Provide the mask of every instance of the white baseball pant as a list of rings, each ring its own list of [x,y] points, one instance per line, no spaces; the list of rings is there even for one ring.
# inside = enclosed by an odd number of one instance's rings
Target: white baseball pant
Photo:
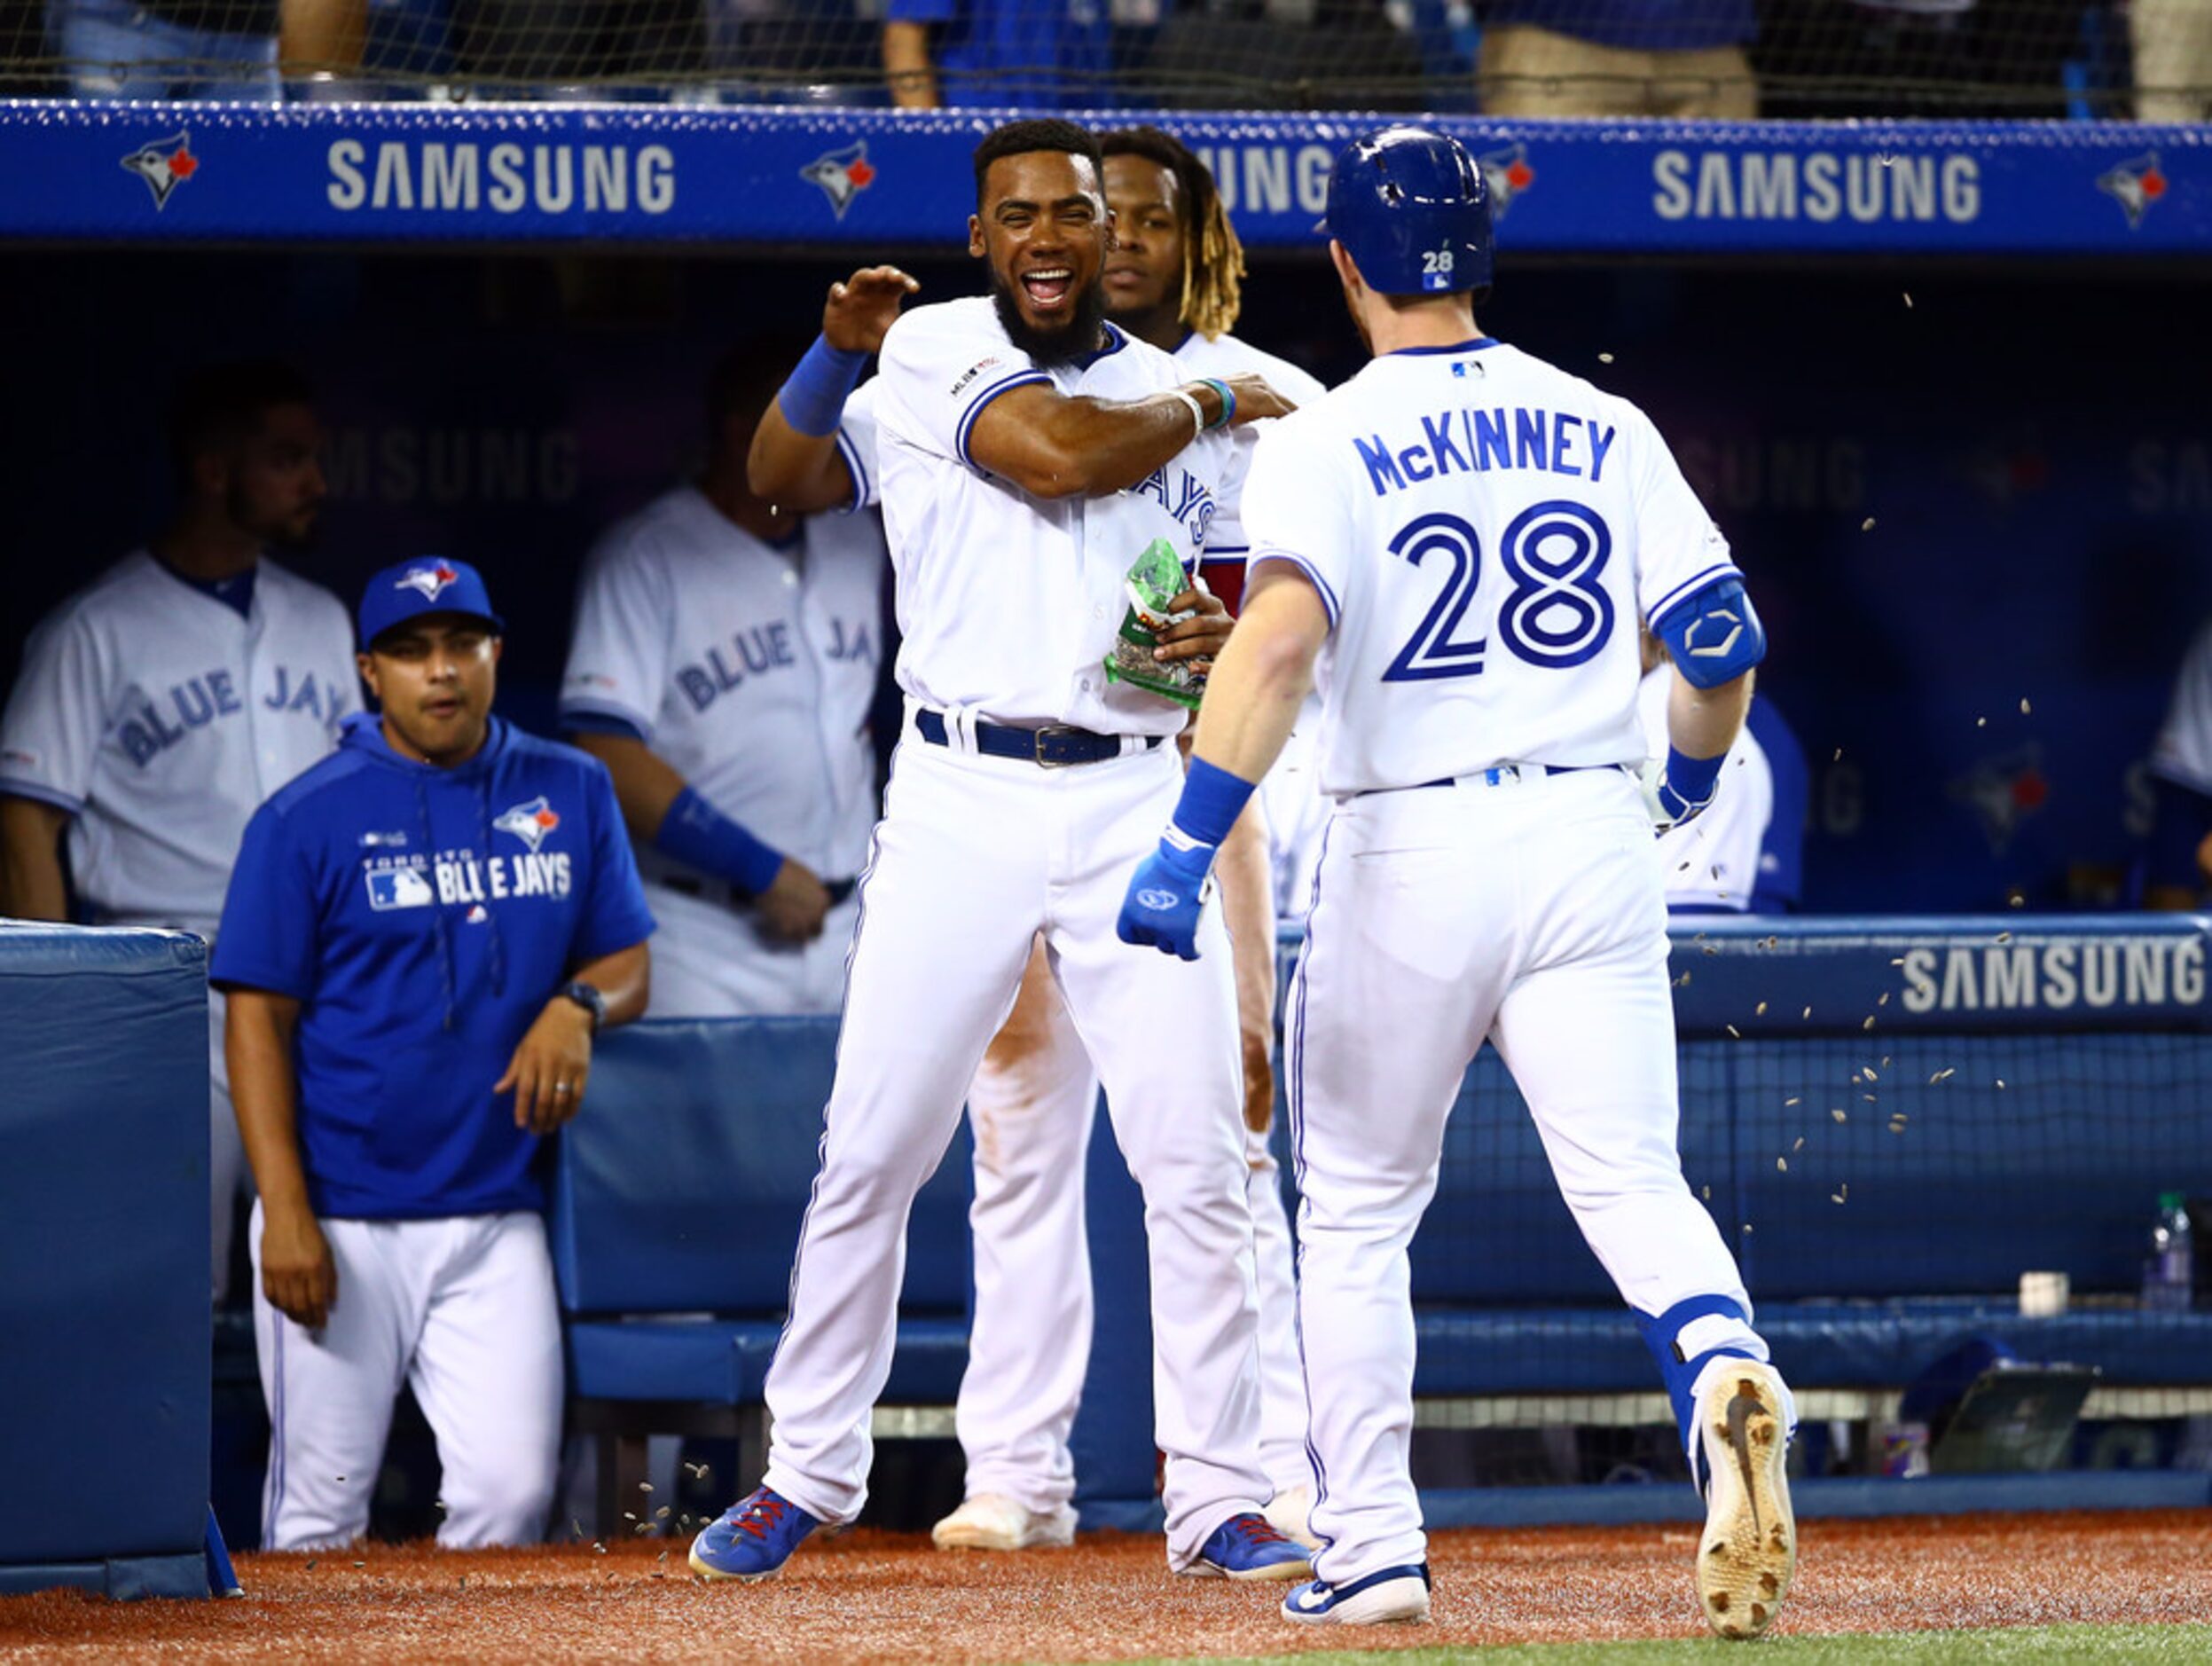
[[[927,744],[908,722],[867,876],[820,1172],[795,1262],[791,1315],[766,1385],[773,1429],[766,1484],[820,1521],[847,1521],[861,1510],[872,1452],[867,1414],[889,1375],[910,1203],[945,1151],[985,1046],[1008,1014],[1034,938],[1043,932],[1057,986],[1107,1091],[1118,1141],[1144,1194],[1154,1320],[1156,1436],[1164,1454],[1169,1563],[1182,1568],[1229,1515],[1262,1507],[1269,1493],[1258,1456],[1259,1398],[1252,1241],[1241,1131],[1241,1057],[1228,940],[1217,915],[1206,916],[1196,963],[1131,952],[1114,931],[1128,871],[1155,843],[1181,790],[1181,760],[1172,745],[1062,770]]]
[[[974,1147],[975,1302],[969,1354],[956,1410],[956,1426],[967,1461],[966,1494],[1009,1496],[1034,1513],[1049,1513],[1071,1500],[1075,1473],[1068,1444],[1089,1362],[1094,1301],[1086,1229],[1085,1174],[1099,1082],[1043,958],[1031,958],[1012,1013],[987,1052],[967,1096]],[[1261,1398],[1260,1461],[1273,1493],[1313,1484],[1306,1454],[1305,1389],[1297,1351],[1293,1255],[1278,1169],[1265,1136],[1247,1132],[1247,1190],[1255,1240]]]
[[[564,1379],[556,1295],[542,1219],[532,1211],[414,1221],[323,1220],[320,1223],[337,1268],[337,1294],[324,1330],[313,1332],[276,1311],[260,1285],[263,1212],[257,1203],[251,1220],[257,1355],[272,1430],[263,1513],[263,1548],[294,1550],[343,1546],[364,1536],[397,1392],[410,1385],[436,1439],[444,1511],[436,1542],[449,1549],[526,1544],[541,1539],[556,1480]]]
[[[1694,1294],[1726,1295],[1752,1311],[1730,1253],[1680,1172],[1675,1047],[1661,878],[1651,823],[1633,780],[1621,771],[1595,770],[1548,778],[1365,794],[1341,802],[1330,823],[1287,1016],[1295,1159],[1301,1191],[1298,1314],[1319,1479],[1317,1576],[1338,1585],[1384,1567],[1423,1561],[1426,1542],[1408,1466],[1415,1353],[1408,1246],[1438,1183],[1443,1128],[1466,1069],[1485,1038],[1493,1041],[1531,1109],[1555,1176],[1584,1237],[1628,1302],[1654,1315]]]

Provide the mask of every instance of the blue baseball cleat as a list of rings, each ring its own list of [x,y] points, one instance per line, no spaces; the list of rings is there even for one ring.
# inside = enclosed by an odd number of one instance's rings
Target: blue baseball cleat
[[[1385,1568],[1337,1587],[1318,1580],[1298,1586],[1287,1595],[1281,1609],[1286,1618],[1304,1623],[1369,1624],[1393,1623],[1424,1623],[1429,1618],[1431,1578],[1426,1562]]]
[[[700,1533],[690,1548],[689,1563],[694,1571],[706,1578],[755,1582],[775,1575],[800,1543],[820,1523],[775,1492],[763,1486]]]
[[[1197,1560],[1183,1571],[1201,1576],[1222,1576],[1239,1581],[1284,1581],[1308,1578],[1312,1570],[1308,1551],[1278,1532],[1259,1512],[1248,1512],[1230,1517],[1204,1542]]]

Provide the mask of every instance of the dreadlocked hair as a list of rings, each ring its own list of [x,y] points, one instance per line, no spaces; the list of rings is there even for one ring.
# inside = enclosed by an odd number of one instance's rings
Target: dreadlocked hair
[[[1142,125],[1102,134],[1100,146],[1104,156],[1136,155],[1167,169],[1176,177],[1182,221],[1183,279],[1180,320],[1211,342],[1233,328],[1241,310],[1241,282],[1246,270],[1243,250],[1208,168],[1180,139],[1154,126]]]

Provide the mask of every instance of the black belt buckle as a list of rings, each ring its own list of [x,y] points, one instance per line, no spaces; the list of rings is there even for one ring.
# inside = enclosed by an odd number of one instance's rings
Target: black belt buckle
[[[1051,737],[1087,735],[1088,732],[1075,726],[1055,725],[1043,727],[1031,731],[1033,761],[1041,768],[1059,768],[1093,760],[1069,756],[1047,756],[1047,740]]]

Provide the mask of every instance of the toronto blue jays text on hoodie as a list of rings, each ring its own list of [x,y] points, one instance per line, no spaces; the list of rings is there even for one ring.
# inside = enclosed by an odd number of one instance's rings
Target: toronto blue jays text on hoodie
[[[299,1136],[311,1206],[318,1216],[374,1219],[427,1218],[543,1206],[537,1137],[515,1128],[512,1096],[491,1091],[523,1034],[578,964],[642,942],[654,930],[608,772],[595,758],[492,721],[485,745],[468,761],[446,769],[406,759],[390,748],[374,715],[349,718],[339,749],[278,791],[251,818],[233,870],[209,975],[218,986],[267,990],[301,1002],[295,1044]]]

